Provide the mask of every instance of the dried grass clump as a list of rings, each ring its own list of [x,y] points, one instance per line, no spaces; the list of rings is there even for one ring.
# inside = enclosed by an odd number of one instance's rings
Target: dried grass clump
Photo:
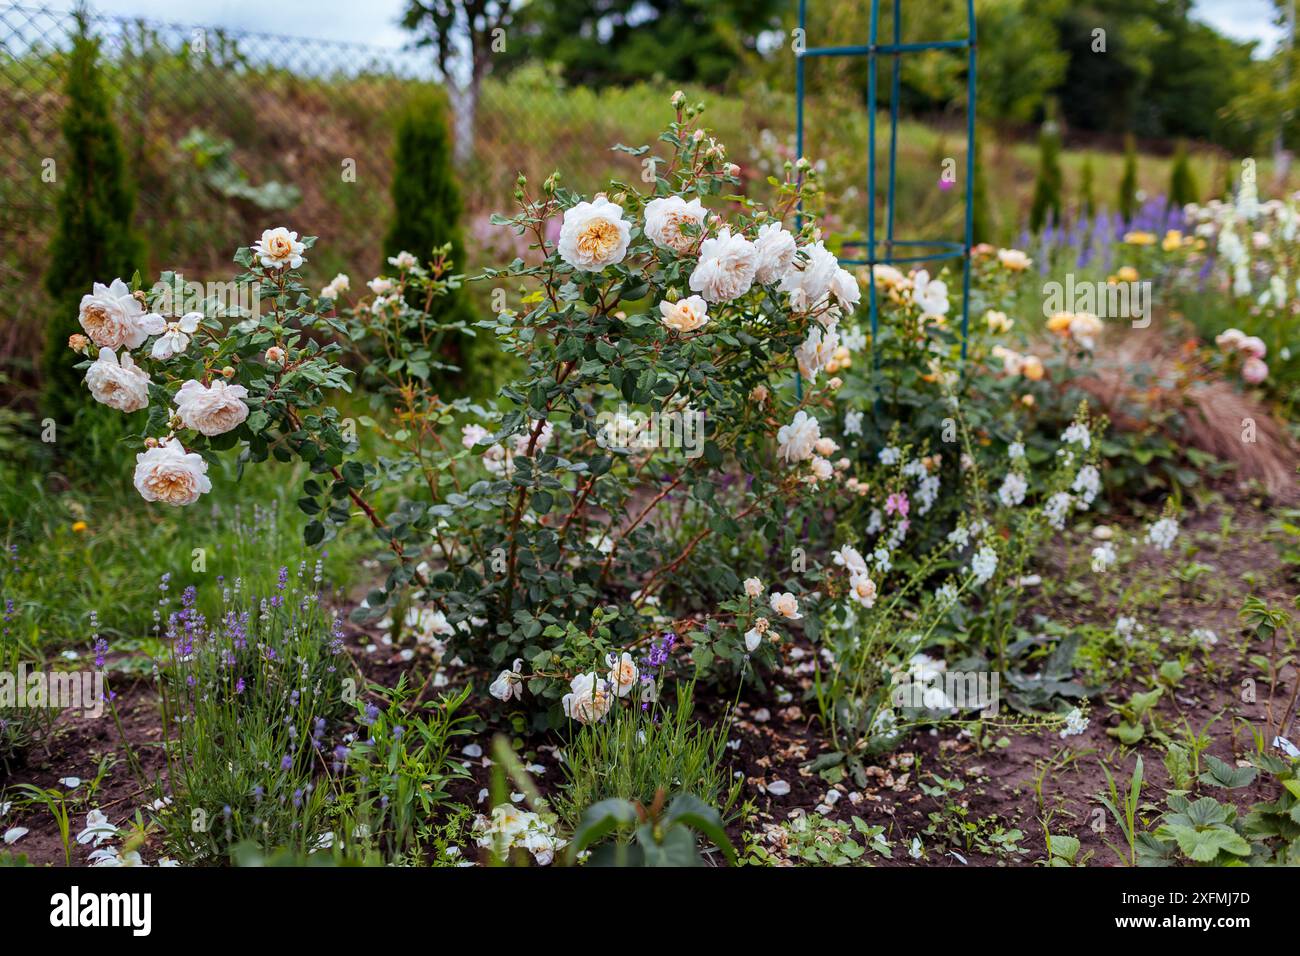
[[[1240,478],[1258,480],[1272,496],[1290,498],[1296,495],[1296,471],[1300,456],[1286,429],[1267,408],[1234,385],[1204,368],[1197,358],[1195,342],[1174,346],[1153,330],[1144,333],[1110,334],[1101,340],[1090,371],[1071,382],[1087,392],[1116,428],[1127,431],[1142,431],[1170,410],[1179,414],[1161,426],[1172,441],[1215,455],[1219,459],[1236,464]]]

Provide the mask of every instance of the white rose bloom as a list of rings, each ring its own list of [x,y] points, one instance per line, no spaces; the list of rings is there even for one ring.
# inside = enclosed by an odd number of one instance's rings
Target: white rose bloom
[[[462,427],[462,443],[465,448],[473,448],[475,445],[483,442],[490,436],[490,432],[485,428],[476,424],[470,424]]]
[[[151,355],[154,359],[165,360],[184,352],[203,318],[202,312],[188,312],[175,321],[169,322],[162,316],[153,314],[147,315],[142,321],[142,325],[149,334],[158,336],[151,349]]]
[[[787,273],[778,290],[789,294],[791,306],[795,312],[810,312],[826,305],[840,267],[837,259],[820,240],[803,247],[804,258],[795,263],[795,267]]]
[[[811,460],[810,466],[812,473],[812,481],[814,484],[821,481],[827,481],[833,478],[834,474],[834,468],[831,462],[824,458],[815,455]]]
[[[109,286],[94,282],[92,293],[83,296],[79,309],[79,322],[86,334],[98,347],[114,349],[139,347],[148,336],[143,324],[145,310],[124,282],[118,277]]]
[[[331,282],[322,289],[320,294],[320,298],[337,299],[342,293],[350,290],[350,278],[345,274],[339,272]]]
[[[796,244],[794,236],[777,223],[769,223],[761,226],[754,245],[756,257],[755,280],[762,284],[780,283],[793,267],[796,253]]]
[[[219,379],[206,387],[196,380],[189,380],[183,384],[175,397],[176,408],[183,425],[210,437],[228,432],[246,420],[250,410],[243,400],[247,395],[247,389],[241,385],[230,385]]]
[[[391,292],[395,287],[393,280],[381,276],[370,279],[367,283],[368,288],[377,296],[385,296]]]
[[[625,697],[635,687],[639,675],[639,671],[630,653],[624,652],[620,655],[613,653],[607,654],[606,663],[611,667],[607,676],[609,683],[618,697]]]
[[[877,590],[875,583],[865,574],[854,574],[849,580],[849,596],[863,607],[870,608],[874,606]]]
[[[815,383],[819,373],[828,363],[839,344],[839,337],[834,331],[827,332],[820,326],[815,325],[810,328],[807,339],[795,350],[794,354],[801,376],[810,383]]]
[[[304,260],[302,254],[306,246],[298,240],[298,233],[282,227],[263,231],[261,238],[254,245],[252,251],[264,267],[280,269],[287,267],[297,269]]]
[[[845,568],[851,576],[867,574],[868,568],[864,558],[858,550],[848,545],[844,545],[839,550],[832,552],[834,564]]]
[[[831,291],[842,309],[847,313],[852,313],[861,300],[861,287],[853,274],[842,268],[838,268],[831,282]]]
[[[645,235],[657,246],[682,254],[688,253],[701,238],[704,223],[707,213],[698,197],[688,202],[677,196],[654,198],[645,207]],[[689,235],[683,231],[685,225],[699,226],[701,230]]]
[[[532,440],[532,434],[536,425],[536,421],[530,420],[526,429],[515,437],[515,454],[528,457],[529,445]],[[552,441],[554,426],[550,421],[546,421],[538,434],[534,448],[534,452],[539,453],[544,451]]]
[[[756,577],[750,577],[744,580],[744,589],[747,596],[751,598],[760,597],[764,589],[761,581]]]
[[[760,646],[762,639],[762,635],[756,628],[752,628],[744,634],[744,644],[748,653],[752,653]]]
[[[516,659],[511,670],[503,670],[489,688],[490,695],[504,702],[508,702],[513,697],[523,700],[524,679],[521,673],[522,659]]]
[[[165,440],[157,446],[137,455],[137,464],[134,475],[134,485],[146,501],[157,501],[176,506],[192,504],[200,495],[211,491],[211,483],[206,475],[207,464],[198,454],[186,452],[179,441],[173,438]]]
[[[622,218],[623,209],[599,196],[593,203],[582,202],[565,211],[557,249],[562,259],[577,269],[590,272],[597,272],[624,259],[630,239],[630,224]]]
[[[578,674],[571,681],[571,693],[564,695],[561,702],[563,710],[566,716],[583,724],[599,722],[604,718],[612,705],[613,697],[608,691],[608,683],[593,673]]]
[[[844,430],[845,435],[863,435],[862,424],[864,416],[863,412],[849,408],[845,413]]]
[[[388,258],[387,262],[400,270],[409,270],[418,266],[419,262],[415,255],[405,251],[400,251],[397,255]]]
[[[936,279],[931,279],[927,271],[922,270],[916,274],[914,281],[913,300],[920,309],[923,316],[935,318],[946,316],[950,307],[946,282]]]
[[[100,349],[96,362],[87,369],[85,382],[95,400],[123,413],[131,413],[147,407],[149,403],[148,388],[150,381],[148,375],[136,365],[128,352],[123,351],[120,362],[111,348]]]
[[[706,239],[701,246],[699,262],[689,279],[690,290],[702,294],[705,300],[711,303],[727,302],[744,295],[753,284],[756,266],[755,246],[739,234],[733,236],[728,228],[724,228],[716,238]]]
[[[707,304],[701,296],[693,295],[673,303],[665,301],[660,303],[661,321],[668,328],[681,333],[688,333],[703,327],[708,322]]]
[[[770,598],[770,606],[774,612],[790,620],[797,620],[801,619],[797,600],[791,592],[774,592]]]
[[[806,411],[799,410],[791,423],[780,428],[777,433],[778,453],[781,458],[788,463],[796,463],[813,457],[816,443],[820,437],[820,426],[816,419],[808,415]]]

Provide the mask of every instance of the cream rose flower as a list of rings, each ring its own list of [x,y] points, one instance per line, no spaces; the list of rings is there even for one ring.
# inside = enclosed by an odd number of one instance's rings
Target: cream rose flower
[[[264,267],[271,269],[298,268],[304,260],[303,255],[306,246],[298,240],[298,233],[281,227],[263,231],[261,238],[254,245],[252,251]]]
[[[612,705],[613,697],[609,692],[607,682],[593,673],[578,674],[571,681],[571,693],[564,695],[561,702],[563,711],[566,716],[583,724],[595,723],[603,720]]]
[[[701,238],[703,226],[707,212],[697,197],[688,202],[677,196],[655,198],[645,206],[645,234],[657,246],[682,254],[687,254]],[[682,230],[684,226],[700,227],[693,235]]]
[[[781,616],[789,620],[797,620],[801,619],[797,600],[791,592],[774,592],[771,596],[769,602],[772,610]]]
[[[751,598],[758,598],[763,592],[764,588],[762,582],[756,577],[750,577],[744,580],[744,589],[747,596]]]
[[[793,267],[796,253],[795,237],[778,223],[769,223],[761,226],[754,244],[756,257],[755,280],[762,284],[780,283]]]
[[[630,239],[630,224],[622,218],[623,209],[599,196],[593,203],[583,202],[565,211],[557,248],[562,259],[577,269],[590,272],[597,272],[624,259]]]
[[[211,491],[211,483],[206,474],[207,464],[198,454],[186,452],[178,440],[170,438],[164,440],[157,446],[137,455],[137,464],[134,475],[134,485],[145,500],[162,502],[174,506],[191,505],[202,494]]]
[[[228,432],[246,420],[250,410],[243,400],[247,395],[247,389],[241,385],[230,385],[218,379],[206,387],[195,379],[184,383],[175,397],[176,408],[183,425],[210,437]]]
[[[755,246],[740,234],[732,235],[730,228],[723,228],[717,237],[704,240],[700,250],[700,260],[689,279],[690,289],[703,295],[704,299],[711,303],[727,302],[744,295],[753,284],[756,266]]]
[[[838,335],[833,331],[827,332],[821,326],[813,325],[810,329],[806,340],[795,350],[794,354],[801,376],[810,383],[815,383],[820,372],[831,360],[839,345]]]
[[[701,296],[693,295],[673,303],[665,301],[659,304],[662,323],[669,328],[683,334],[697,330],[708,322],[707,304]]]
[[[123,413],[131,413],[147,407],[149,403],[148,392],[150,382],[149,375],[136,365],[128,352],[123,352],[120,361],[111,348],[100,349],[96,362],[87,369],[85,382],[95,400]]]
[[[808,415],[806,411],[800,409],[789,424],[781,427],[777,433],[778,453],[782,459],[788,463],[794,463],[806,460],[813,456],[816,442],[820,439],[820,425],[816,419]]]
[[[636,685],[640,673],[630,653],[624,652],[620,655],[613,653],[607,655],[606,661],[610,668],[607,678],[616,695],[621,698],[627,696]]]
[[[1033,260],[1020,250],[1007,248],[998,250],[997,256],[1001,265],[1011,271],[1022,271],[1028,269]]]
[[[854,574],[849,580],[849,594],[852,599],[864,607],[869,608],[873,607],[876,599],[877,591],[875,583],[865,574]]]
[[[125,283],[118,277],[109,286],[94,282],[92,293],[83,296],[79,309],[79,322],[84,331],[98,347],[111,349],[136,348],[144,342],[148,334],[143,325],[144,308]]]

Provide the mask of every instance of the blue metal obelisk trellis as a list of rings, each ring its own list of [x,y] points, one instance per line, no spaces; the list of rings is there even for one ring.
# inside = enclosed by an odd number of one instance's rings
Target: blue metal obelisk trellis
[[[970,289],[970,256],[973,228],[973,190],[975,146],[976,64],[976,26],[973,0],[967,0],[968,37],[964,39],[909,43],[901,42],[902,0],[891,0],[893,10],[892,43],[879,43],[880,0],[871,0],[869,43],[862,45],[797,48],[796,70],[797,116],[797,156],[804,156],[804,119],[805,63],[807,57],[865,56],[869,59],[867,101],[869,115],[866,242],[844,243],[845,249],[862,246],[865,254],[862,258],[840,258],[843,265],[865,265],[911,263],[950,259],[962,259],[961,355],[966,356]],[[964,235],[962,241],[895,239],[895,200],[901,56],[908,53],[947,49],[968,51],[967,132],[964,202]],[[877,169],[876,152],[877,103],[877,62],[880,57],[892,57],[887,204],[883,253],[877,247],[876,224]],[[870,326],[874,351],[878,328],[878,305],[875,281],[869,283]],[[806,0],[798,0],[799,38],[806,38]],[[927,255],[918,251],[928,247],[937,250]]]

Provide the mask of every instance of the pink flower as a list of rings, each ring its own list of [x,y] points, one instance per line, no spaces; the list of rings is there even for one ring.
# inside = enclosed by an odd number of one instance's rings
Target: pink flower
[[[1258,384],[1262,382],[1268,377],[1269,371],[1267,364],[1259,358],[1252,356],[1245,360],[1242,366],[1242,378],[1249,384]]]
[[[886,501],[885,508],[887,514],[892,514],[896,513],[905,519],[908,514],[910,506],[907,494],[902,492],[889,495]]]

